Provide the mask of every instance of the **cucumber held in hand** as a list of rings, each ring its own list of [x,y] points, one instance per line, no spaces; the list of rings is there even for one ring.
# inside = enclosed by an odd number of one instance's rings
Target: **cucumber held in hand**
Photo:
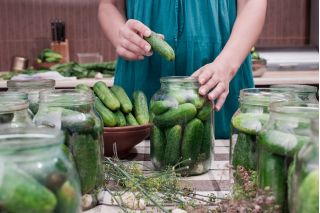
[[[93,89],[95,93],[104,104],[107,107],[112,110],[118,110],[120,107],[120,103],[117,98],[111,91],[104,82],[100,81],[96,83],[95,83],[93,87]]]
[[[132,110],[132,104],[129,97],[127,95],[124,89],[120,86],[115,85],[111,87],[111,90],[115,96],[116,96],[120,103],[120,105],[122,112],[127,113],[131,112]]]
[[[2,163],[0,170],[1,179],[0,190],[0,201],[1,205],[7,212],[24,213],[48,213],[53,212],[57,204],[57,200],[53,193],[34,179],[33,177],[21,170],[13,164],[9,164],[3,165]]]
[[[147,99],[145,95],[142,91],[135,91],[133,94],[133,100],[134,110],[134,114],[136,119],[140,125],[148,124],[149,122],[149,116]]]
[[[166,59],[166,60],[171,61],[175,60],[175,55],[174,51],[170,45],[158,36],[153,31],[149,37],[144,37],[144,38],[151,46],[153,51],[157,52]]]

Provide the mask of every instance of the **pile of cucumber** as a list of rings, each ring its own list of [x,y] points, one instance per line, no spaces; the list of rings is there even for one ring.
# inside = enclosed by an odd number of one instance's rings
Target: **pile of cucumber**
[[[151,134],[151,156],[153,164],[156,169],[163,169],[169,166],[174,166],[179,164],[187,169],[181,174],[188,175],[195,175],[203,173],[207,171],[210,164],[213,134],[212,121],[212,105],[210,101],[197,94],[190,91],[182,90],[174,90],[166,99],[151,101],[150,108],[152,121],[154,125]]]
[[[114,127],[133,126],[144,125],[149,123],[149,115],[147,99],[145,95],[142,91],[134,91],[132,98],[132,102],[123,88],[120,86],[115,85],[110,88],[109,89],[103,81],[99,81],[93,85],[93,90],[96,96],[95,103],[95,109],[102,119],[105,127]],[[91,90],[89,86],[82,84],[76,85],[76,89]]]

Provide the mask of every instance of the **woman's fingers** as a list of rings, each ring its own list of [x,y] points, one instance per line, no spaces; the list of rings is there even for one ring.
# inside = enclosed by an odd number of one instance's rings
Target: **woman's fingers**
[[[199,88],[199,93],[204,96],[205,95],[218,84],[219,80],[218,82],[218,79],[214,78],[214,77],[213,75],[211,79],[210,79],[203,85]]]
[[[148,37],[151,35],[151,30],[145,25],[141,22],[137,20],[131,19],[130,18],[127,22],[129,28],[143,36]]]
[[[226,86],[223,82],[219,82],[215,88],[214,87],[210,93],[209,91],[208,98],[209,100],[213,101],[218,98],[221,94],[227,91],[228,93],[228,88],[227,90]]]
[[[139,46],[128,40],[123,38],[121,42],[121,46],[126,49],[136,54],[136,55],[140,55],[142,56],[147,55],[145,56],[150,56],[150,52],[147,52],[141,48]]]
[[[136,33],[130,29],[128,28],[123,28],[120,33],[121,33],[120,36],[129,41],[140,47],[145,53],[149,52],[151,49],[151,45],[147,42],[141,37]]]
[[[210,70],[206,65],[202,70],[202,72],[198,75],[198,79],[199,83],[203,85],[204,84],[211,78],[213,74],[213,70]]]
[[[227,91],[223,93],[219,96],[219,97],[214,107],[216,111],[219,111],[223,105],[226,99],[229,92]]]
[[[141,55],[138,55],[125,48],[121,46],[119,46],[116,50],[117,54],[122,57],[126,59],[127,60],[142,60],[145,58]]]

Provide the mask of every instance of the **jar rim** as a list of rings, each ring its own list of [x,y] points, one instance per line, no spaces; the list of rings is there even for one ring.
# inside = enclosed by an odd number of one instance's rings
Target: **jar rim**
[[[29,106],[29,102],[27,100],[23,99],[17,99],[15,100],[6,100],[2,102],[0,100],[0,112],[3,113],[16,111],[23,110],[27,109]]]
[[[292,92],[299,93],[316,93],[318,91],[317,87],[309,85],[295,84],[286,84],[288,85],[282,84],[277,84],[275,85],[271,85],[271,89],[272,88],[284,90],[288,90]]]
[[[166,77],[161,77],[160,80],[161,83],[167,82],[172,83],[198,83],[198,82],[197,78],[189,76],[164,76]]]
[[[39,104],[40,103],[54,103],[58,105],[71,105],[69,104],[76,105],[91,104],[94,100],[94,96],[92,92],[88,91],[79,90],[73,89],[57,89],[55,90],[44,90],[40,92]],[[65,98],[67,95],[68,99]]]
[[[41,89],[44,87],[46,88],[49,87],[54,87],[55,85],[55,80],[51,79],[39,79],[35,80],[8,80],[7,83],[7,87],[10,88],[16,88]]]
[[[273,102],[275,102],[287,100],[291,98],[291,95],[285,91],[278,93],[280,92],[276,89],[270,88],[247,88],[240,90],[239,101],[241,103],[242,103],[250,105],[263,106],[268,106]]]
[[[0,150],[8,150],[6,149],[14,150],[18,150],[16,149],[23,150],[28,149],[41,148],[58,145],[63,143],[63,138],[64,136],[62,131],[57,129],[47,128],[10,128],[6,129],[0,129]]]
[[[279,101],[270,104],[270,112],[274,113],[287,114],[293,114],[298,117],[301,117],[314,118],[315,114],[319,114],[319,104],[308,103],[304,103],[296,101]]]
[[[9,100],[28,100],[28,96],[27,93],[18,91],[3,91],[5,92],[0,92],[0,100],[4,100],[2,99]]]

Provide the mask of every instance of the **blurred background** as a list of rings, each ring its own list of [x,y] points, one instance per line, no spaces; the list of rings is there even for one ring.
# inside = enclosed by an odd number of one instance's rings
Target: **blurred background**
[[[50,43],[52,39],[50,26],[50,22],[57,18],[64,21],[66,25],[66,35],[69,42],[70,61],[78,61],[77,53],[98,53],[102,55],[103,61],[114,60],[116,56],[113,48],[101,31],[97,18],[98,0],[1,0],[0,3],[0,70],[5,71],[10,70],[13,56],[21,56],[33,61],[43,49],[50,47]],[[268,62],[267,66],[269,70],[318,70],[319,25],[319,0],[268,0],[268,7],[267,16],[264,29],[256,45],[261,57],[266,58]]]

